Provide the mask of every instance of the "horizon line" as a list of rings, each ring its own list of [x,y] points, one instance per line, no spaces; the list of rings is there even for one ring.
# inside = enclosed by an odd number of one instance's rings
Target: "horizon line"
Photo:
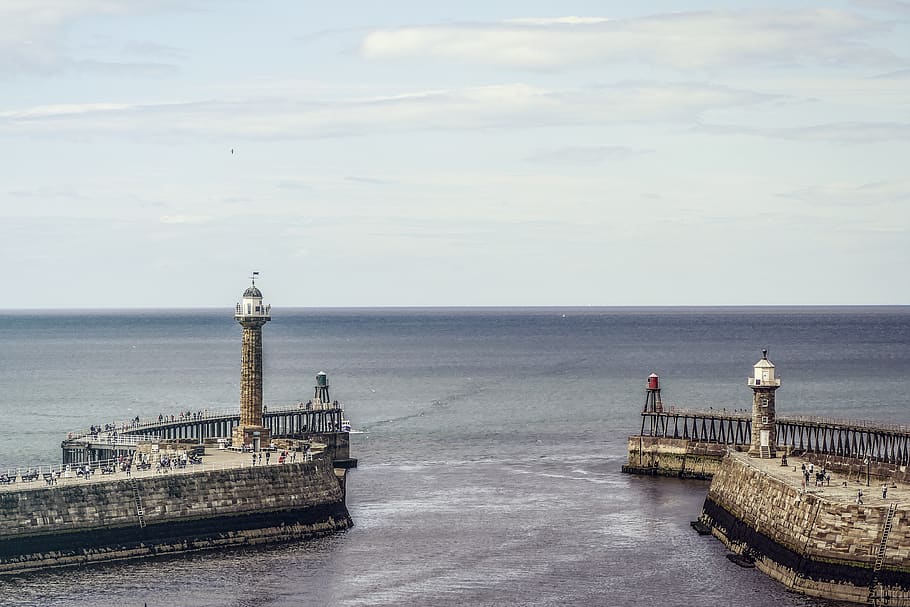
[[[318,306],[295,305],[279,306],[278,309],[299,310],[457,310],[551,309],[555,310],[638,309],[711,309],[756,308],[909,308],[910,304],[880,303],[855,303],[843,304],[821,303],[777,303],[773,304],[751,303],[749,304],[615,304],[611,305],[579,304],[566,304],[538,305],[532,304],[510,305],[461,305],[457,304],[401,305],[334,305]],[[111,312],[134,311],[193,311],[234,310],[234,305],[190,305],[186,306],[117,306],[31,307],[9,308],[0,307],[0,313],[25,312]]]

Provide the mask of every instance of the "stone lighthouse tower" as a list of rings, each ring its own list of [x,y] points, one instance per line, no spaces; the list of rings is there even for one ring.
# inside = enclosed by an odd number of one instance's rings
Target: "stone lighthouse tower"
[[[254,285],[259,272],[253,272],[252,285],[243,292],[242,301],[236,304],[234,317],[242,327],[242,343],[240,397],[240,425],[233,430],[232,445],[236,447],[246,446],[258,451],[262,447],[267,447],[270,442],[269,430],[263,426],[262,408],[263,394],[262,326],[270,320],[270,306],[262,305],[262,292]]]
[[[753,391],[753,401],[751,431],[752,443],[748,453],[751,457],[770,458],[776,458],[775,396],[775,391],[781,386],[781,380],[775,375],[775,365],[767,358],[767,349],[763,349],[762,358],[753,367],[754,371],[752,376],[748,378],[747,384]]]

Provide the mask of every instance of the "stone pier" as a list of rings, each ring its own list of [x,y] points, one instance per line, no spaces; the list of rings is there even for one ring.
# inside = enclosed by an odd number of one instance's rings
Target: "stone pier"
[[[293,462],[277,463],[278,454],[273,454],[269,465],[252,465],[252,455],[227,452],[207,456],[205,466],[167,472],[151,470],[127,476],[125,472],[102,476],[97,473],[89,480],[65,477],[50,487],[42,481],[27,483],[21,481],[0,487],[0,574],[13,573],[236,546],[245,546],[312,537],[347,528],[353,525],[345,505],[342,485],[330,460],[318,457],[309,461],[300,453]]]
[[[802,467],[806,460],[790,458],[786,467],[778,460],[751,458],[741,453],[730,453],[724,459],[711,484],[700,519],[731,550],[753,560],[757,568],[790,589],[811,596],[859,603],[902,605],[910,604],[910,487],[902,483],[887,484],[887,494],[883,497],[881,484],[869,487],[855,479],[848,482],[841,474],[833,474],[830,485],[816,486],[814,475],[805,489]],[[863,503],[857,502],[861,490]]]

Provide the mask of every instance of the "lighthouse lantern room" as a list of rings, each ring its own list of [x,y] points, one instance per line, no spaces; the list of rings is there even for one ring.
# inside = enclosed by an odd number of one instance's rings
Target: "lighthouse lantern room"
[[[235,317],[239,322],[244,318],[270,320],[270,305],[263,305],[263,296],[260,290],[255,286],[255,280],[258,276],[258,272],[254,272],[252,278],[252,284],[244,292],[241,301],[236,304],[235,309]]]

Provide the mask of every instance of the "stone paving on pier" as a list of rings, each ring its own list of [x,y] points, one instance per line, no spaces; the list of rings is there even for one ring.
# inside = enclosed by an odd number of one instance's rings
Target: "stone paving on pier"
[[[94,473],[87,478],[76,474],[77,465],[71,465],[69,471],[60,474],[56,481],[56,486],[96,483],[127,480],[131,478],[140,479],[164,475],[192,474],[205,471],[253,467],[252,458],[253,454],[208,446],[200,464],[188,464],[182,468],[178,467],[170,468],[158,467],[157,462],[153,459],[151,467],[145,470],[138,470],[134,464],[129,475],[117,467],[115,472],[108,474],[102,474],[100,468],[94,467]],[[32,481],[23,481],[21,476],[28,468],[19,468],[15,482],[10,483],[0,483],[0,492],[5,492],[44,488],[50,486],[43,476],[49,470],[50,466],[42,466],[37,479]],[[263,462],[258,464],[258,452],[256,466],[277,466],[281,450],[272,452],[267,465],[265,452],[261,452]],[[307,454],[298,451],[292,463],[292,456],[295,452],[291,451],[285,460],[285,464],[304,462]],[[178,450],[172,449],[162,449],[156,454],[173,458]],[[52,470],[57,471],[65,466],[55,465]],[[317,454],[319,449],[314,449],[309,455]],[[181,446],[179,450],[189,450]]]
[[[843,503],[855,503],[858,493],[861,489],[863,503],[867,505],[888,505],[895,502],[907,502],[910,498],[910,487],[900,482],[887,482],[887,496],[882,499],[882,487],[884,483],[879,479],[871,478],[867,487],[865,472],[859,472],[849,475],[840,472],[826,471],[831,477],[830,484],[816,487],[814,474],[810,476],[809,482],[805,489],[805,493],[816,495],[826,500]],[[787,467],[781,466],[782,458],[770,459],[753,458],[743,453],[733,452],[732,456],[744,461],[775,479],[801,491],[803,478],[802,464],[808,469],[810,464],[809,460],[789,455]],[[819,472],[819,467],[815,466],[814,471]]]

